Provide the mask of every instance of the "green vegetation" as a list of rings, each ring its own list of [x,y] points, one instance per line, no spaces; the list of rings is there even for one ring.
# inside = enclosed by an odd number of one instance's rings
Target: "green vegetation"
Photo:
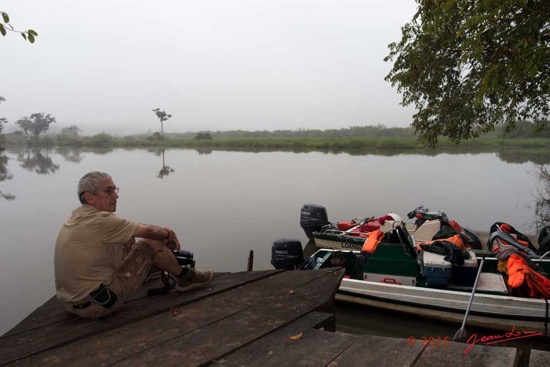
[[[492,131],[497,125],[504,126],[508,132],[513,131],[518,120],[532,120],[541,127],[548,125],[546,118],[550,113],[550,29],[547,24],[550,17],[550,2],[546,0],[417,0],[418,6],[417,11],[411,21],[402,27],[401,42],[389,44],[390,52],[385,60],[394,62],[393,67],[386,79],[403,94],[402,105],[414,105],[417,111],[413,118],[412,126],[418,134],[420,141],[434,147],[442,135],[454,142],[470,139]]]
[[[212,140],[213,138],[211,134],[207,132],[200,132],[196,135],[195,140]]]
[[[57,145],[62,146],[82,146],[82,137],[78,134],[82,131],[75,125],[71,126],[62,128],[60,133],[57,135],[56,139]]]
[[[535,173],[538,177],[539,181],[541,185],[538,189],[537,193],[535,197],[536,201],[536,205],[535,210],[536,218],[538,218],[537,223],[535,223],[536,228],[540,229],[545,226],[550,225],[550,171],[543,165],[539,165]]]
[[[232,130],[228,131],[175,133],[163,135],[162,123],[172,116],[162,111],[155,109],[161,123],[161,131],[152,134],[117,137],[104,132],[90,136],[82,136],[80,128],[76,125],[61,128],[60,133],[53,135],[46,135],[51,123],[55,122],[55,117],[42,113],[35,113],[28,117],[23,117],[15,123],[21,130],[4,136],[0,134],[5,146],[49,147],[91,147],[107,149],[116,147],[133,148],[143,147],[160,149],[173,148],[191,148],[206,152],[214,150],[272,151],[276,150],[300,152],[311,151],[336,152],[348,152],[352,154],[360,154],[371,153],[379,150],[418,151],[426,152],[426,146],[415,136],[412,128],[388,128],[382,125],[366,126],[352,126],[344,129],[312,130],[301,129],[295,130],[256,131]],[[546,152],[550,144],[550,125],[540,130],[537,124],[525,121],[515,123],[515,129],[508,133],[502,126],[476,139],[465,140],[458,146],[452,138],[442,138],[437,145],[442,149],[487,149],[500,150],[503,146],[517,153],[528,148],[531,153],[536,149]],[[5,118],[0,120],[0,130],[5,122]],[[0,103],[6,100],[0,97]]]
[[[10,19],[8,14],[0,10],[0,34],[5,37],[8,31],[19,33],[27,42],[27,39],[30,43],[34,43],[35,39],[38,35],[36,31],[30,29],[23,31],[19,31],[14,29],[14,28],[10,23]]]
[[[344,151],[361,152],[379,150],[419,150],[426,151],[426,147],[414,136],[411,128],[386,128],[381,125],[376,126],[352,127],[346,129],[321,131],[317,130],[243,131],[239,130],[220,132],[180,133],[167,134],[163,137],[157,132],[153,134],[116,137],[104,132],[90,136],[80,136],[80,129],[75,125],[61,129],[60,134],[47,136],[25,135],[21,131],[6,136],[6,144],[14,146],[22,146],[49,145],[83,147],[98,147],[107,148],[114,147],[137,148],[141,147],[158,148],[185,148],[219,150],[263,150],[308,151],[314,150],[339,152]],[[502,129],[475,139],[467,140],[458,145],[450,139],[444,137],[438,144],[438,148],[447,149],[498,149],[507,146],[510,150],[533,149],[549,150],[550,142],[550,126],[540,132],[533,123],[519,121],[513,133],[507,134]]]
[[[55,123],[56,122],[55,118],[49,114],[45,115],[44,113],[34,113],[29,117],[24,117],[20,119],[16,122],[26,135],[30,132],[37,138],[41,133],[46,132],[49,128],[51,123]]]

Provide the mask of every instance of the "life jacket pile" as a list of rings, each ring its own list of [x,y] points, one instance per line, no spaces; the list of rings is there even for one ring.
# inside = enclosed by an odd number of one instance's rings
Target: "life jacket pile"
[[[529,297],[543,299],[550,299],[550,281],[549,276],[539,267],[528,258],[514,249],[507,249],[500,252],[497,256],[499,260],[499,270],[506,273],[508,277],[507,283],[512,289],[512,293],[517,290],[526,289]]]
[[[417,248],[422,251],[434,252],[441,255],[445,255],[444,260],[450,262],[456,266],[460,266],[464,265],[465,259],[469,259],[471,255],[466,251],[470,248],[464,242],[460,234],[456,234],[451,237],[422,242],[417,244]]]
[[[533,298],[550,299],[550,275],[544,272],[542,268],[528,258],[525,252],[518,248],[510,245],[502,239],[498,239],[492,243],[488,243],[488,248],[497,253],[497,258],[499,262],[497,269],[507,277],[507,283],[511,290],[512,295],[527,296]],[[492,233],[497,230],[507,233],[514,238],[516,242],[537,253],[537,249],[533,245],[527,236],[518,231],[512,226],[506,223],[500,222],[496,222],[491,227],[490,232]],[[539,236],[539,248],[541,243],[540,238],[544,236],[544,227]]]
[[[424,241],[416,244],[417,249],[420,251],[427,251],[445,255],[444,260],[451,262],[454,266],[461,266],[464,264],[464,260],[471,258],[467,250],[480,245],[479,240],[476,236],[470,236],[463,228],[460,224],[453,220],[449,220],[446,222],[441,222],[442,225],[440,230],[436,233],[430,241]]]
[[[495,222],[490,228],[490,232],[491,234],[496,231],[499,230],[511,236],[521,245],[522,245],[536,253],[538,251],[526,235],[516,230],[514,227],[507,223],[501,222]],[[505,248],[509,248],[510,245],[505,241],[501,239],[498,239],[487,243],[487,248],[494,252],[498,252]]]

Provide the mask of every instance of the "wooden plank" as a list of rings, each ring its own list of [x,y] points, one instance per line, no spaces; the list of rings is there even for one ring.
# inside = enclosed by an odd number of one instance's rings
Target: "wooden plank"
[[[277,353],[287,344],[291,342],[290,336],[294,336],[313,328],[318,328],[333,321],[335,315],[318,312],[311,312],[297,320],[277,330],[242,348],[219,360],[212,363],[213,366],[220,366],[229,367],[263,365],[260,361],[265,360],[270,354]]]
[[[550,366],[550,352],[538,350],[531,350],[530,353],[529,363],[529,367],[545,367]]]
[[[323,277],[295,289],[291,292],[287,292],[236,314],[211,324],[139,353],[137,353],[118,363],[123,366],[136,366],[163,365],[194,366],[206,364],[219,359],[246,345],[318,308],[331,300],[327,295],[327,291],[337,287],[344,273],[342,268],[335,272],[327,274]]]
[[[243,272],[230,274],[217,278],[206,288],[200,289],[187,293],[170,292],[169,294],[142,298],[127,304],[120,310],[102,319],[92,320],[79,318],[44,326],[36,329],[29,329],[25,331],[0,337],[0,365],[16,360],[105,331],[116,328],[159,313],[169,311],[172,307],[179,306],[193,302],[211,295],[217,294],[248,283],[280,273],[280,271],[260,271],[258,272]]]
[[[270,351],[262,355],[256,355],[256,360],[251,360],[249,365],[255,365],[265,367],[275,366],[277,367],[290,365],[295,366],[326,366],[339,355],[355,342],[352,335],[340,333],[330,332],[310,328],[302,332],[300,340],[291,340],[288,334],[273,341],[275,347]],[[247,364],[231,364],[231,366],[242,366]],[[253,342],[252,347],[257,344]],[[230,356],[224,358],[229,360]],[[218,365],[216,362],[211,365]],[[227,364],[218,364],[224,366]],[[270,338],[270,335],[265,338]]]
[[[345,367],[380,366],[412,366],[424,348],[420,343],[408,344],[406,339],[368,335],[355,335],[355,342],[351,347],[346,350],[331,363],[328,366],[334,367],[339,366]]]
[[[66,312],[60,301],[59,301],[55,295],[41,306],[3,335],[4,336],[8,336],[33,329],[62,322],[68,322],[79,318],[77,315]],[[147,290],[154,288],[159,288],[163,286],[163,284],[160,278],[145,283],[138,291],[133,294],[127,302],[130,302],[147,296]],[[217,277],[222,274],[216,274]]]
[[[475,345],[467,355],[464,354],[465,348],[470,345],[463,343],[449,342],[449,346],[427,347],[423,352],[414,367],[434,366],[457,367],[500,366],[498,367],[517,366],[519,355],[516,348],[504,347],[496,347]]]
[[[67,322],[76,319],[78,316],[65,311],[58,299],[54,296],[47,301],[2,336],[0,339],[1,340],[5,337],[17,334],[18,333],[48,325],[63,322]]]
[[[61,303],[55,295],[15,326],[2,336],[8,336],[33,329],[62,322],[69,322],[79,318],[77,315],[66,312]],[[146,283],[130,297],[127,303],[143,298],[147,297],[148,289],[159,288],[163,286],[161,279],[157,278]],[[228,273],[215,273],[216,278],[230,274]]]
[[[19,360],[15,365],[43,366],[54,365],[60,363],[96,366],[100,364],[112,363],[125,358],[139,351],[163,344],[176,337],[193,331],[205,325],[210,324],[261,303],[266,303],[271,298],[285,294],[291,294],[290,289],[302,285],[306,285],[335,271],[335,269],[329,271],[311,272],[286,272],[263,278],[255,282],[251,282],[240,287],[202,299],[178,308],[176,316],[172,316],[171,312],[165,312],[79,341]],[[325,295],[331,291],[325,290]]]

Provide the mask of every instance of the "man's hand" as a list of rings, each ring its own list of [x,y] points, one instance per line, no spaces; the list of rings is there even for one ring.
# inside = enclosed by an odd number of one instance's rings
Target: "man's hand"
[[[179,250],[181,246],[180,245],[179,241],[174,231],[171,229],[167,227],[163,228],[169,232],[169,237],[163,242],[172,250]],[[169,242],[171,245],[172,246],[168,246]]]
[[[153,225],[138,224],[133,236],[148,239],[158,240],[167,242],[168,241],[174,241],[179,248],[179,242],[175,233],[171,228],[165,228]]]
[[[168,236],[164,239],[168,240],[172,240],[177,237],[176,236],[175,232],[170,228],[168,227],[164,227],[164,230],[166,230],[168,234]]]

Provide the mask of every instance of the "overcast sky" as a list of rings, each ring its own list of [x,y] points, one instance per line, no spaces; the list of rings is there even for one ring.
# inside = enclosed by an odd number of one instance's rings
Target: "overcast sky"
[[[87,134],[102,131],[125,134],[159,130],[159,123],[151,109],[159,108],[173,115],[165,124],[165,132],[233,130],[327,129],[380,124],[403,127],[410,125],[414,110],[400,106],[401,96],[384,78],[393,65],[382,60],[388,53],[387,45],[400,39],[401,27],[412,18],[416,8],[415,0],[61,0],[0,0],[0,10],[9,14],[12,26],[21,30],[32,28],[38,32],[37,41],[32,45],[13,32],[0,39],[0,95],[7,99],[0,106],[0,117],[7,117],[12,127],[17,119],[38,112],[50,113],[57,118],[57,128],[76,124]]]

